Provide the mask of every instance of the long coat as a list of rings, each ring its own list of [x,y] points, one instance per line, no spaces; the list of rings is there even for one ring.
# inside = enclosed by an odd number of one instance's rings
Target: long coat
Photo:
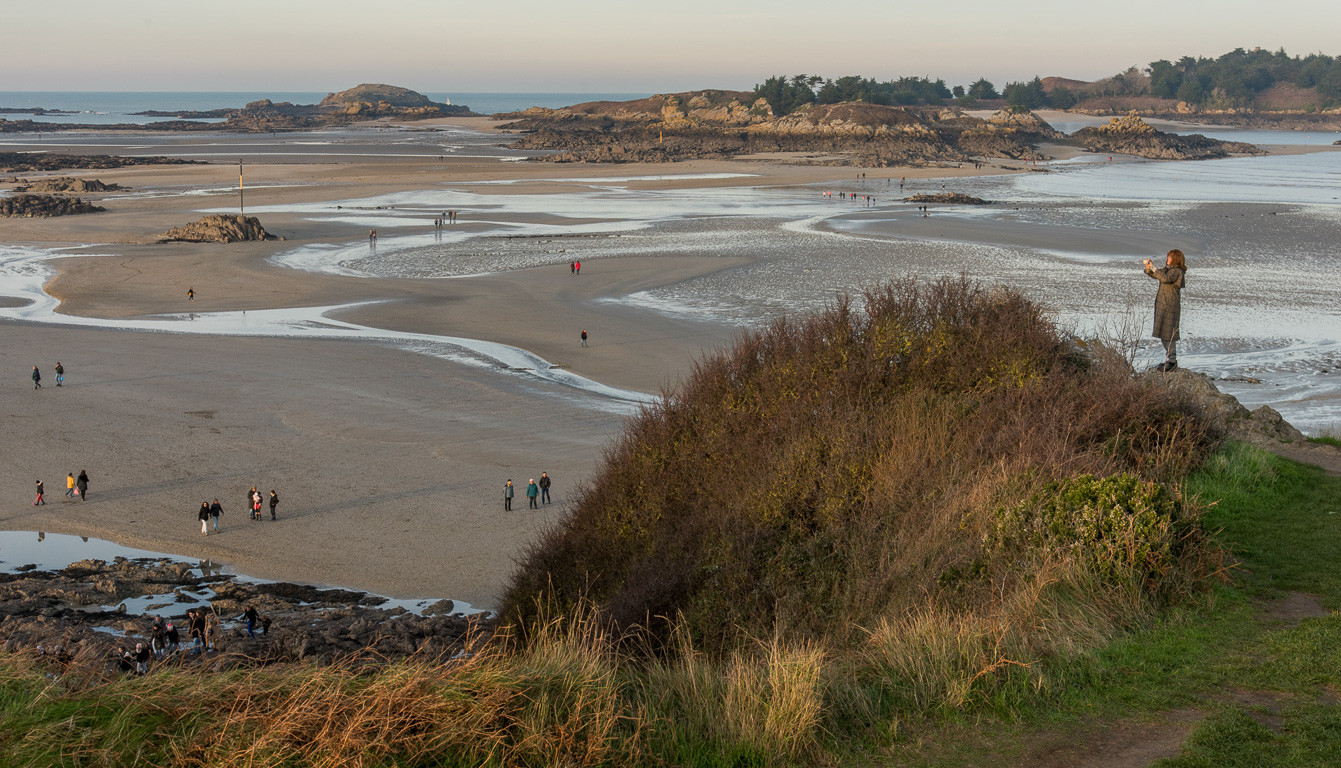
[[[1146,268],[1145,273],[1152,278],[1158,280],[1160,284],[1155,302],[1155,310],[1152,336],[1165,341],[1180,340],[1180,319],[1181,315],[1180,292],[1185,282],[1185,270],[1175,267],[1164,267],[1156,269]]]

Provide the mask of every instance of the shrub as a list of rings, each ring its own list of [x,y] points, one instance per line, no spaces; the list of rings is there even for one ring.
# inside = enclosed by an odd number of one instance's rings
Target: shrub
[[[1084,472],[1100,477],[1126,472],[1150,482],[1174,479],[1199,459],[1202,428],[1170,395],[1135,382],[1121,367],[1085,364],[1035,305],[1016,292],[986,289],[960,278],[932,283],[896,282],[863,294],[859,307],[842,297],[824,312],[801,321],[781,320],[700,361],[689,379],[631,422],[581,495],[571,519],[546,534],[526,555],[505,598],[504,615],[525,630],[590,599],[605,619],[622,630],[639,629],[655,652],[680,620],[697,648],[727,654],[756,636],[841,644],[860,640],[858,629],[937,601],[960,611],[984,611],[1022,581],[1001,563],[982,568],[994,508],[1011,508],[1047,485]]]

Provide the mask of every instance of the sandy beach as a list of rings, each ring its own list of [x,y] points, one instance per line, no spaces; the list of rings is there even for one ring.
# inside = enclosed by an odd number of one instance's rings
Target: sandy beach
[[[486,608],[495,602],[521,549],[563,513],[634,405],[592,406],[590,397],[565,397],[524,378],[372,342],[208,336],[5,322],[0,362],[12,382],[0,394],[7,419],[0,455],[5,477],[0,526],[106,538],[126,545],[225,562],[252,576],[365,589],[395,597],[448,597]],[[852,178],[852,169],[781,165],[775,158],[653,166],[564,166],[402,152],[368,159],[388,143],[373,131],[340,152],[289,137],[114,136],[46,137],[41,148],[73,152],[204,157],[215,164],[63,172],[129,187],[129,192],[94,196],[109,211],[98,215],[44,219],[0,219],[0,243],[45,248],[95,246],[58,261],[45,290],[60,300],[59,313],[94,318],[133,318],[165,314],[251,311],[377,301],[336,315],[341,320],[378,328],[480,339],[519,347],[567,370],[606,385],[654,395],[689,371],[696,356],[732,340],[734,325],[672,318],[601,300],[730,268],[740,260],[644,256],[589,262],[576,278],[565,264],[447,280],[371,279],[297,271],[267,262],[273,254],[308,243],[357,241],[367,230],[285,214],[260,214],[263,225],[285,241],[226,245],[156,244],[153,235],[200,217],[202,208],[234,204],[236,195],[184,193],[237,186],[237,157],[245,160],[247,208],[353,199],[483,180],[512,182],[507,192],[545,194],[566,188],[545,179],[730,174],[719,178],[633,182],[651,188],[838,182]],[[242,498],[253,485],[281,496],[278,521],[250,522]],[[536,512],[526,509],[525,484],[544,470],[554,478],[553,503]],[[225,510],[222,533],[202,537],[194,518],[201,501],[218,497]],[[65,474],[82,470],[93,478],[88,502],[64,497]],[[946,169],[886,169],[870,176],[945,175]],[[503,511],[502,485],[510,477],[519,489],[511,514]],[[46,482],[48,505],[31,507],[35,479]],[[34,364],[44,371],[44,389],[34,392],[27,378]],[[58,360],[66,368],[66,384],[56,389],[52,369]],[[492,129],[489,120],[453,121],[471,129]],[[590,330],[590,347],[579,347],[579,330]]]
[[[825,188],[871,191],[891,202],[905,177],[910,191],[939,191],[944,181],[1038,169],[998,160],[983,168],[861,169],[788,164],[801,158],[755,157],[658,165],[595,165],[505,161],[495,122],[476,118],[309,134],[267,136],[82,134],[5,140],[6,150],[184,157],[211,164],[60,172],[130,187],[124,192],[93,195],[106,213],[47,219],[0,219],[0,243],[19,248],[70,249],[43,286],[71,323],[0,321],[0,366],[11,383],[0,390],[5,419],[0,527],[94,536],[145,549],[222,561],[251,576],[362,589],[394,597],[447,598],[494,606],[519,553],[546,527],[559,521],[640,398],[649,399],[687,374],[698,356],[733,340],[740,321],[653,311],[626,296],[710,283],[720,295],[740,284],[808,280],[802,260],[759,269],[759,249],[778,245],[781,234],[697,218],[706,241],[739,243],[716,251],[658,252],[657,238],[559,241],[533,236],[462,241],[449,255],[489,266],[493,247],[516,262],[449,277],[356,276],[283,267],[272,258],[303,248],[337,246],[368,255],[416,237],[432,244],[434,212],[415,205],[421,190],[467,190],[473,204],[454,226],[463,232],[541,224],[603,225],[624,216],[595,195],[578,211],[548,212],[546,200],[571,202],[601,183],[659,194],[650,205],[671,201],[748,206],[773,192],[801,218]],[[1016,210],[989,220],[917,215],[909,208],[878,214],[863,231],[863,208],[850,209],[843,220],[858,234],[830,253],[827,223],[806,235],[806,243],[858,288],[894,274],[976,274],[973,242],[1004,252],[1056,251],[1045,282],[1074,282],[1072,249],[1100,259],[1161,250],[1171,241],[1202,247],[1205,232],[1224,230],[1221,209],[1135,220],[1128,227],[1053,225],[1045,209]],[[245,205],[281,241],[219,244],[154,243],[157,234],[214,210],[236,210],[239,159],[246,182]],[[242,498],[252,486],[280,494],[279,521],[250,522]],[[1039,270],[1006,254],[990,279],[1037,287]],[[553,504],[528,511],[523,488],[544,470],[554,478]],[[488,365],[467,359],[443,338],[474,340],[508,352]],[[195,516],[201,502],[216,498],[224,507],[223,532],[202,537]],[[64,498],[65,473],[84,470],[93,478],[89,502]],[[466,151],[448,152],[431,129],[479,131]],[[335,205],[408,199],[402,210],[344,212]],[[527,197],[521,212],[489,208],[491,196]],[[512,513],[503,510],[502,486],[510,477],[519,490]],[[368,222],[386,214],[379,247],[367,243]],[[46,482],[48,505],[31,507],[34,479]],[[1112,300],[1106,283],[1094,282],[1094,306]],[[586,253],[595,255],[573,276],[568,255]],[[833,296],[833,284],[819,280],[811,302]],[[28,377],[34,364],[42,369],[44,389],[35,392]],[[55,362],[66,366],[66,386],[55,388]],[[303,308],[341,307],[320,317]]]

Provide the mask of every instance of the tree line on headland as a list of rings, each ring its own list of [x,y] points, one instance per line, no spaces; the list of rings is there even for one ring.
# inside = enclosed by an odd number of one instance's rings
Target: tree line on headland
[[[1182,57],[1175,62],[1160,60],[1093,82],[1035,76],[1031,81],[1009,82],[1000,90],[984,77],[969,85],[947,86],[945,80],[926,77],[902,77],[882,82],[853,74],[833,79],[812,75],[774,76],[755,86],[754,96],[766,99],[776,115],[786,115],[812,103],[821,105],[855,101],[894,106],[953,104],[971,109],[981,102],[1004,100],[1007,106],[1030,109],[1049,107],[1060,109],[1111,108],[1115,99],[1141,99],[1185,104],[1188,108],[1207,110],[1295,109],[1309,112],[1341,107],[1341,58],[1318,53],[1291,57],[1282,49],[1272,52],[1259,48],[1249,51],[1239,48],[1215,58]]]

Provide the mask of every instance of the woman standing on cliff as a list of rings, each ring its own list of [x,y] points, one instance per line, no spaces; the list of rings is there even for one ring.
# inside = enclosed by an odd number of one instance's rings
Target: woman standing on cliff
[[[1166,361],[1156,368],[1161,371],[1171,371],[1177,369],[1176,354],[1176,344],[1180,338],[1181,314],[1180,293],[1184,285],[1187,268],[1183,251],[1174,248],[1166,254],[1166,267],[1155,269],[1151,259],[1143,259],[1144,273],[1160,282],[1155,302],[1155,314],[1152,335],[1161,340],[1166,352]]]

